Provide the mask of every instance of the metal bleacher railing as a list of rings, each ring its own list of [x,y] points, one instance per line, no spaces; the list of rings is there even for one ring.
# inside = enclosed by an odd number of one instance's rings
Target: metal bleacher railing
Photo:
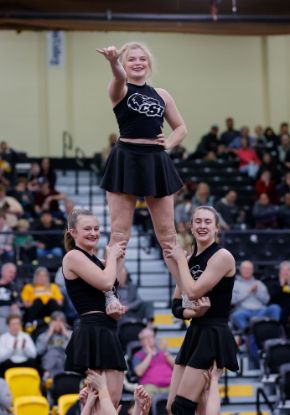
[[[221,234],[220,240],[221,244],[232,252],[238,264],[244,260],[250,260],[254,262],[255,266],[256,276],[262,279],[268,279],[277,278],[279,263],[290,259],[290,231],[282,230],[263,231],[254,229],[255,230],[237,231],[228,231]],[[135,230],[131,240],[127,249],[126,263],[133,280],[141,290],[146,298],[150,299],[150,293],[154,293],[154,297],[158,302],[158,292],[163,293],[159,300],[166,302],[169,306],[174,288],[174,281],[169,274],[163,262],[159,248],[151,248],[149,244],[149,235]],[[98,246],[101,255],[109,239],[109,233],[107,230],[102,232],[101,238]],[[51,262],[51,272],[58,262],[58,261],[49,256],[43,260],[49,266]],[[63,231],[47,231],[52,235],[63,235]],[[41,231],[30,231],[29,233],[35,238]],[[33,267],[36,263],[25,263],[21,266]],[[19,262],[19,255],[15,250],[14,260]],[[13,232],[14,236],[18,233]],[[8,234],[4,232],[0,234]],[[60,266],[61,258],[59,262]]]

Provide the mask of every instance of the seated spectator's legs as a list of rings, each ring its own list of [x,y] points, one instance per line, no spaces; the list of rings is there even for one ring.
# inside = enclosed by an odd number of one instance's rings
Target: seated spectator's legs
[[[238,309],[234,311],[231,316],[231,319],[235,327],[236,327],[240,330],[243,331],[248,327],[251,316],[252,318],[255,314],[255,312],[251,310],[242,309]]]
[[[47,372],[49,372],[50,377],[53,377],[59,373],[63,372],[64,370],[65,357],[66,357],[64,349],[63,349],[59,347],[54,347],[50,349],[43,355],[42,360],[42,368]]]
[[[32,306],[26,309],[26,321],[31,322],[35,320],[41,319],[47,316],[50,316],[53,311],[57,311],[61,310],[61,308],[58,303],[54,300],[53,299],[49,300],[47,304],[43,304],[41,300],[37,299],[33,302]]]
[[[10,360],[9,359],[0,363],[0,377],[4,377],[5,371],[10,368],[19,367],[32,367],[38,370],[39,370],[36,359],[35,359],[30,358],[25,361],[20,363],[17,363],[13,362]]]
[[[55,311],[59,311],[61,310],[61,306],[55,301],[57,300],[51,299],[47,302],[48,303],[44,305],[43,309],[43,313],[44,313],[43,317],[48,316],[49,316]]]
[[[63,255],[63,251],[61,247],[55,247],[51,249],[50,252],[53,256],[55,256],[62,257]]]
[[[281,316],[281,309],[279,305],[277,304],[271,304],[260,310],[258,310],[256,315],[259,316],[267,317],[273,320],[279,321]]]
[[[37,256],[41,258],[42,257],[49,255],[51,255],[61,257],[63,256],[63,251],[61,247],[55,247],[51,249],[41,248],[37,248]]]

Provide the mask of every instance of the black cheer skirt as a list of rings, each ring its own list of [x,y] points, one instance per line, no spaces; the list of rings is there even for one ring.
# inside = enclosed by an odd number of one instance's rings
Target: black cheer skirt
[[[118,141],[112,150],[107,161],[103,177],[100,186],[106,190],[115,193],[124,193],[137,196],[147,196],[162,197],[173,194],[181,188],[183,183],[176,170],[174,164],[163,147],[155,144],[134,144]]]
[[[215,360],[218,368],[226,368],[232,371],[238,371],[239,367],[236,356],[237,350],[237,346],[231,331],[227,323],[224,319],[216,318],[209,319],[198,322],[197,320],[193,319],[187,331],[182,345],[175,362],[177,365],[189,366],[193,368],[206,370],[212,367],[214,360]]]
[[[66,353],[65,370],[78,372],[84,374],[87,369],[102,369],[100,370],[112,369],[122,371],[127,369],[122,349],[117,333],[117,322],[103,313],[95,313],[81,316],[79,326],[73,331],[72,336],[66,349]]]

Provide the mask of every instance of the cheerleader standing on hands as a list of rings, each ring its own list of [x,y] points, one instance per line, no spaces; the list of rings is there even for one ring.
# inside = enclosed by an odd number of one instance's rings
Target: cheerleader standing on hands
[[[146,45],[135,42],[125,44],[119,51],[113,46],[96,50],[109,61],[113,77],[108,88],[109,96],[119,125],[120,137],[109,155],[101,185],[107,192],[107,196],[111,219],[111,236],[110,245],[123,240],[127,243],[129,239],[134,211],[137,197],[144,196],[153,221],[154,229],[162,250],[172,247],[176,244],[176,232],[174,224],[174,207],[173,194],[182,187],[182,182],[176,171],[173,163],[166,151],[178,145],[186,135],[186,127],[172,97],[166,90],[149,86],[146,82],[152,71],[152,56]],[[168,257],[164,259],[173,276],[178,272],[175,261]],[[166,140],[162,132],[164,117],[173,130]]]

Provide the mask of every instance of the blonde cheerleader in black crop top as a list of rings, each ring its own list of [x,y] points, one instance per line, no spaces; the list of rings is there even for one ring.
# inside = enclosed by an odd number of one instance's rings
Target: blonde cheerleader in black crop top
[[[146,82],[152,71],[152,57],[150,52],[144,44],[133,42],[124,45],[119,51],[113,46],[96,50],[109,61],[113,77],[108,88],[110,98],[117,121],[119,125],[120,137],[117,143],[113,148],[107,162],[101,185],[107,192],[111,221],[111,239],[110,244],[123,240],[128,241],[137,197],[144,196],[152,218],[156,235],[163,250],[175,244],[176,238],[176,232],[174,224],[174,211],[173,194],[182,187],[182,182],[166,150],[173,148],[181,142],[186,134],[186,127],[172,97],[165,89],[151,87]],[[164,118],[173,130],[166,140],[162,132]],[[166,262],[174,277],[178,271],[175,262],[170,258],[166,258]]]
[[[93,254],[100,235],[98,221],[91,211],[83,210],[73,210],[70,214],[68,220],[68,229],[65,235],[65,247],[67,252],[63,259],[63,273],[68,294],[75,308],[80,316],[80,323],[74,328],[72,336],[66,350],[65,370],[74,371],[85,375],[87,370],[105,371],[110,395],[115,407],[119,403],[121,396],[126,366],[121,346],[117,334],[117,321],[127,310],[117,300],[106,304],[106,292],[116,290],[117,261],[124,255],[125,242],[121,241],[107,248],[107,256],[105,264]]]
[[[175,261],[178,267],[180,278],[177,282],[179,288],[175,289],[172,311],[177,318],[191,319],[191,323],[187,330],[182,346],[177,356],[173,372],[168,403],[168,412],[174,414],[191,415],[218,415],[220,406],[218,390],[218,382],[215,383],[214,398],[208,399],[206,408],[200,408],[206,380],[204,372],[226,368],[233,371],[237,371],[236,344],[228,325],[232,293],[235,275],[235,260],[229,251],[220,247],[216,242],[216,236],[218,232],[219,218],[215,209],[209,206],[200,206],[194,210],[191,225],[191,230],[195,240],[195,249],[188,261],[183,251],[180,247],[167,250],[166,254]],[[210,307],[201,307],[195,303],[204,302],[204,297],[210,301]],[[185,296],[186,302],[182,301]]]

